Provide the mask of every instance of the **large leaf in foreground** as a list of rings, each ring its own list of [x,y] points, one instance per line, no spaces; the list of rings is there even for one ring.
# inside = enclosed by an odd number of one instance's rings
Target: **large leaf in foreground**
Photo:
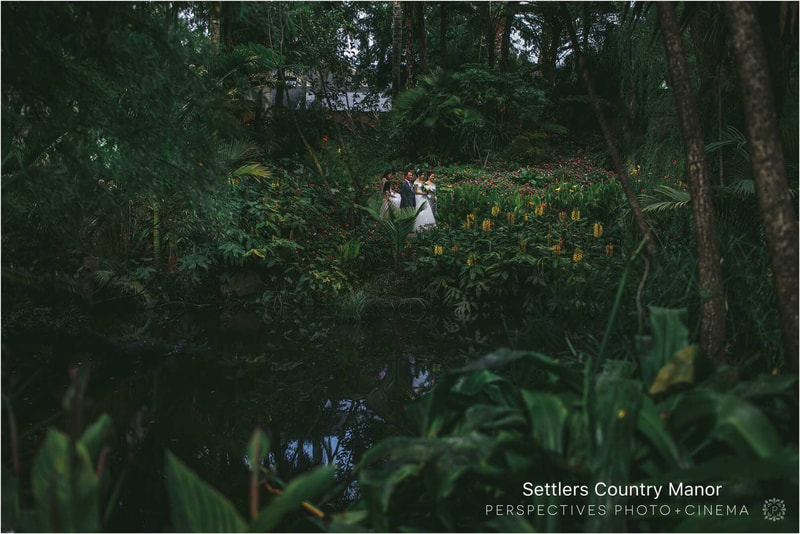
[[[683,396],[670,417],[670,427],[679,428],[695,425],[711,425],[711,436],[729,444],[734,450],[746,456],[764,458],[779,453],[782,447],[778,434],[773,426],[760,410],[745,400],[730,394],[723,394],[707,390],[701,390],[688,393]]]
[[[80,442],[75,443],[72,452],[69,438],[64,434],[54,429],[49,429],[44,444],[38,453],[34,462],[32,474],[32,484],[42,531],[81,532],[94,532],[99,530],[99,482],[93,470],[88,451]]]
[[[250,532],[264,532],[274,530],[281,520],[286,514],[300,509],[304,501],[309,501],[327,490],[333,485],[336,468],[333,464],[332,465],[317,468],[310,472],[294,479],[285,489],[282,494],[278,495],[267,507],[263,509],[250,526]]]
[[[167,487],[173,524],[177,531],[188,532],[242,532],[246,530],[246,524],[229,500],[203,481],[191,470],[167,450],[165,462],[166,466]]]

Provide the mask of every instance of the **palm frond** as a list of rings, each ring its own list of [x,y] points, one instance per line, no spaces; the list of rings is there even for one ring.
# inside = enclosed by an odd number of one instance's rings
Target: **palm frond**
[[[655,186],[655,191],[660,196],[648,195],[640,195],[639,198],[643,212],[663,212],[684,209],[689,205],[691,198],[688,192],[677,190],[671,187],[664,185]]]

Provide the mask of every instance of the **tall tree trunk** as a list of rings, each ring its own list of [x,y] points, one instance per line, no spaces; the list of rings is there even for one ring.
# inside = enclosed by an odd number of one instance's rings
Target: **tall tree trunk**
[[[412,30],[413,26],[412,19],[413,3],[406,1],[403,7],[405,21],[404,26],[405,51],[406,67],[406,88],[410,88],[414,86],[414,63],[413,38],[413,34]]]
[[[753,5],[745,2],[733,2],[725,6],[738,68],[746,118],[751,157],[761,213],[765,231],[775,285],[787,362],[792,370],[796,372],[798,367],[798,223],[789,192],[785,165],[779,133],[778,120],[773,103],[771,82],[763,41]]]
[[[440,23],[439,50],[440,56],[439,61],[439,65],[442,70],[446,69],[447,47],[447,3],[443,1],[439,2],[440,12]]]
[[[401,68],[400,68],[402,48],[402,6],[400,0],[393,0],[392,31],[392,100],[396,99],[400,90],[400,86]]]
[[[505,12],[502,23],[502,32],[500,46],[500,60],[499,69],[502,74],[508,70],[508,64],[510,49],[510,39],[511,29],[516,9],[516,1],[509,1],[505,7]]]
[[[592,21],[590,9],[591,4],[590,0],[583,3],[583,19],[582,21],[583,25],[583,29],[581,38],[582,42],[581,45],[583,50],[585,51],[588,49],[590,30],[591,32]]]
[[[416,28],[418,35],[418,39],[420,55],[421,70],[423,74],[428,74],[427,51],[427,39],[424,15],[425,7],[425,2],[415,2],[416,16]]]
[[[702,316],[700,338],[701,344],[707,355],[717,363],[726,363],[725,340],[725,307],[721,261],[716,235],[716,222],[710,183],[707,173],[704,149],[704,137],[682,43],[680,30],[672,2],[659,2],[658,6],[660,26],[664,37],[669,73],[680,123],[686,157],[686,170],[688,175],[694,221],[697,252],[699,263],[700,291],[702,302]]]
[[[279,80],[276,86],[274,102],[273,103],[273,108],[279,108],[284,107],[284,103],[285,99],[284,95],[286,86],[285,81],[285,72],[283,68],[279,68],[277,72],[278,80]]]
[[[214,47],[219,48],[221,35],[221,20],[222,2],[218,1],[213,3],[211,8],[210,29],[210,34],[211,42],[216,46]]]
[[[604,117],[600,106],[599,99],[595,91],[588,66],[580,48],[571,16],[565,6],[561,4],[562,14],[566,22],[571,44],[577,60],[577,64],[587,89],[590,102],[604,137],[617,174],[621,182],[627,199],[630,205],[634,219],[641,235],[646,239],[646,246],[649,253],[654,254],[656,249],[648,227],[635,194],[609,127]]]

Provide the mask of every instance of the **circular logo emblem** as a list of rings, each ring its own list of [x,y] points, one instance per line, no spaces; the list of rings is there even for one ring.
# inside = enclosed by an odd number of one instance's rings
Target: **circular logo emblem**
[[[778,521],[784,519],[786,512],[786,507],[783,500],[775,498],[770,498],[772,499],[765,500],[762,509],[765,519],[772,521]]]

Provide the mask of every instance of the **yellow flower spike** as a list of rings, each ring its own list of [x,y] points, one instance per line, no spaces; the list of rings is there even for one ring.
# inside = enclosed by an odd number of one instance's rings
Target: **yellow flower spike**
[[[599,238],[603,235],[604,229],[601,223],[600,222],[596,222],[593,227],[593,234],[595,238]]]
[[[467,262],[468,266],[472,267],[476,265],[477,261],[477,257],[474,253],[472,255],[471,253],[467,259]]]
[[[560,218],[558,219],[562,221],[564,220],[566,216],[566,212],[565,211],[560,211],[558,217]]]
[[[527,222],[530,220],[528,214],[525,214],[524,217],[524,221]]]
[[[501,210],[500,206],[496,204],[492,207],[492,208],[491,212],[493,217],[495,217],[500,214]]]
[[[605,246],[605,255],[609,256],[607,257],[612,257],[614,253],[614,249],[613,244],[609,244]]]
[[[439,256],[443,254],[443,247],[440,245],[435,245],[433,249],[434,254],[435,256]]]
[[[584,255],[583,251],[579,248],[576,248],[573,254],[573,262],[579,263],[577,262],[579,262],[583,259]]]
[[[575,208],[574,210],[573,208],[571,215],[571,219],[574,221],[579,221],[581,217],[580,210],[580,209]]]
[[[456,244],[451,247],[451,250],[454,254],[458,252],[459,250],[459,246]]]
[[[552,246],[553,255],[555,258],[559,258],[561,254],[561,250],[562,248],[561,246],[557,244]]]
[[[514,212],[508,212],[507,215],[507,220],[509,225],[514,225],[515,223],[515,216]]]
[[[527,251],[527,247],[528,241],[525,239],[521,239],[519,242],[519,246],[522,253],[525,254]]]
[[[617,414],[618,419],[622,419],[626,417],[627,415],[627,410],[623,408],[618,411]]]
[[[537,216],[542,216],[545,212],[545,208],[546,204],[545,203],[541,203],[535,208],[534,213]]]
[[[492,226],[492,221],[488,219],[484,219],[484,220],[482,224],[482,228],[483,232],[488,232],[491,230]]]
[[[562,235],[562,237],[559,237],[559,243],[558,243],[560,248],[564,248],[565,244],[565,239]]]

